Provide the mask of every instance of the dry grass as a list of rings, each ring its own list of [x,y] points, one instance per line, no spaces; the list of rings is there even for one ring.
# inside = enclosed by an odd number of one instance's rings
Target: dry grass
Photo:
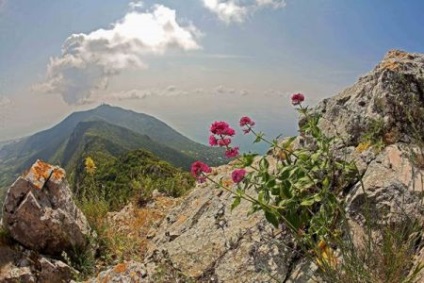
[[[100,269],[109,265],[127,260],[142,260],[148,248],[148,235],[152,227],[158,224],[165,217],[169,210],[178,203],[177,199],[166,197],[157,197],[150,205],[141,207],[131,204],[127,206],[119,212],[107,213],[107,207],[101,208],[97,202],[97,209],[91,205],[84,207],[84,210],[90,223],[96,230],[98,234],[98,240],[100,244],[99,251],[100,256],[96,266]]]

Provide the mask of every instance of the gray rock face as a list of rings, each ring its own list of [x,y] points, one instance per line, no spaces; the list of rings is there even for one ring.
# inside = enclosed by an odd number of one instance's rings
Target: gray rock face
[[[322,129],[332,136],[337,135],[341,136],[348,145],[358,145],[363,134],[375,131],[389,143],[393,143],[397,141],[408,141],[409,137],[414,136],[423,126],[422,118],[424,111],[424,54],[408,53],[394,50],[387,53],[383,60],[371,72],[360,78],[356,84],[344,90],[340,94],[322,101],[315,109],[317,113],[322,114],[321,125]],[[410,126],[415,123],[415,128]]]
[[[283,282],[289,273],[294,256],[288,245],[289,241],[284,233],[279,234],[265,221],[262,212],[247,216],[251,203],[243,202],[231,212],[232,195],[227,192],[215,189],[215,184],[199,184],[190,195],[177,207],[170,212],[155,234],[146,265],[149,274],[155,274],[158,266],[167,265],[180,272],[195,282],[272,282],[277,279]],[[222,177],[232,187],[228,177],[231,173],[232,166],[222,166],[214,170],[218,181]]]
[[[8,283],[23,282],[33,283],[40,282],[56,282],[60,283],[65,282],[70,282],[73,275],[78,272],[64,263],[58,260],[51,259],[28,250],[16,249],[5,246],[0,247],[0,282]]]
[[[364,222],[364,214],[371,213],[372,218],[382,223],[399,223],[406,220],[405,217],[422,219],[424,213],[422,203],[422,195],[424,182],[424,171],[415,165],[411,159],[411,150],[410,145],[400,144],[394,144],[385,148],[368,166],[361,183],[356,184],[350,193],[347,198],[348,202],[347,210],[359,222]]]
[[[53,255],[59,255],[64,251],[71,251],[75,248],[85,248],[88,242],[88,237],[91,232],[89,225],[85,217],[72,200],[71,192],[65,178],[65,171],[58,167],[52,166],[39,160],[32,167],[25,177],[19,177],[7,192],[3,208],[3,224],[5,228],[10,234],[12,238],[27,248],[46,254]]]

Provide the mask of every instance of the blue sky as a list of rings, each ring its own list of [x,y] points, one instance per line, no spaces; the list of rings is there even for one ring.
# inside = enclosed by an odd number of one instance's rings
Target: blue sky
[[[424,52],[424,16],[424,2],[419,0],[400,1],[336,0],[177,0],[135,2],[119,0],[45,0],[41,1],[19,0],[0,0],[0,140],[21,137],[47,128],[59,122],[73,111],[92,108],[103,102],[147,113],[160,118],[178,130],[197,141],[206,142],[208,125],[214,120],[228,120],[234,124],[242,115],[251,115],[261,129],[271,136],[296,134],[296,114],[289,103],[288,98],[292,92],[304,92],[310,105],[323,98],[334,95],[344,88],[354,83],[358,77],[372,69],[390,49],[400,49],[412,52]]]

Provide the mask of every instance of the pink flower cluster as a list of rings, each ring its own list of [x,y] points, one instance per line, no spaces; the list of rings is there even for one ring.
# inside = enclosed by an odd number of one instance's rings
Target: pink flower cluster
[[[206,178],[204,175],[204,173],[211,173],[212,171],[212,169],[206,164],[200,161],[197,161],[193,163],[191,167],[191,174],[196,178],[199,183],[203,183],[206,179]]]
[[[229,126],[229,124],[223,121],[215,121],[210,128],[211,134],[209,138],[209,144],[212,146],[226,147],[225,156],[231,158],[235,157],[239,155],[239,147],[231,147],[230,145],[232,141],[231,139],[235,134],[235,130]]]
[[[211,135],[209,137],[209,144],[212,146],[226,147],[225,156],[231,158],[237,157],[239,154],[239,147],[231,147],[230,145],[232,141],[231,139],[235,134],[235,130],[229,126],[229,124],[224,121],[215,121],[210,128]],[[193,176],[197,178],[198,182],[203,183],[206,179],[204,173],[210,173],[212,170],[208,165],[199,161],[197,161],[192,164],[191,168],[191,172]],[[245,116],[240,119],[239,124],[243,129],[244,134],[251,132],[253,127],[256,123],[250,118]],[[244,180],[246,173],[245,169],[237,169],[233,171],[231,176],[234,183],[239,183]],[[291,95],[291,101],[294,106],[298,105],[302,103],[305,99],[304,95],[300,93],[296,93]]]
[[[297,94],[292,94],[291,97],[292,105],[298,105],[302,102],[303,102],[305,98],[303,94],[299,93],[295,93]]]
[[[232,172],[232,179],[234,183],[239,183],[244,179],[246,174],[246,170],[242,169],[237,169]]]
[[[234,136],[235,134],[235,130],[230,127],[229,124],[223,121],[216,121],[211,125],[210,130],[212,133],[213,134],[221,136]]]
[[[246,116],[245,116],[241,118],[239,122],[240,127],[246,127],[243,130],[244,134],[246,134],[250,132],[252,127],[255,125],[255,122],[250,118]]]

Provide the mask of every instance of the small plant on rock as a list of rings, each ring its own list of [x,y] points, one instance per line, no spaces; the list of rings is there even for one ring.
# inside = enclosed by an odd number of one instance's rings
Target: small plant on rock
[[[350,219],[346,214],[344,197],[351,186],[361,180],[358,169],[353,161],[349,161],[339,146],[343,141],[336,137],[326,136],[318,126],[320,116],[302,105],[305,96],[299,93],[291,96],[292,103],[301,116],[303,122],[300,128],[300,136],[286,139],[282,141],[265,139],[264,134],[255,130],[255,123],[250,117],[242,117],[239,122],[244,134],[251,134],[255,136],[255,142],[264,142],[270,145],[273,156],[260,156],[250,153],[239,154],[239,147],[231,145],[235,131],[229,124],[223,121],[214,122],[210,128],[211,134],[209,138],[210,145],[225,148],[225,156],[237,159],[231,163],[234,167],[231,177],[234,187],[228,185],[228,179],[217,180],[208,175],[213,171],[208,165],[199,161],[192,164],[191,172],[200,183],[208,181],[216,186],[233,194],[232,210],[236,208],[242,200],[252,203],[252,212],[263,211],[266,218],[275,228],[288,232],[294,242],[296,251],[308,258],[318,266],[321,277],[332,282],[400,282],[398,278],[407,278],[403,282],[412,282],[416,272],[409,275],[404,273],[410,266],[413,253],[410,246],[416,238],[410,237],[416,230],[399,233],[384,233],[381,241],[375,239],[372,231],[378,227],[371,224],[365,226],[364,249],[359,249],[351,235]],[[374,121],[369,134],[364,136],[360,150],[365,150],[372,145],[379,150],[384,146],[381,121]],[[393,258],[403,264],[394,264]],[[399,243],[403,239],[413,239]],[[382,279],[390,281],[377,281]]]

